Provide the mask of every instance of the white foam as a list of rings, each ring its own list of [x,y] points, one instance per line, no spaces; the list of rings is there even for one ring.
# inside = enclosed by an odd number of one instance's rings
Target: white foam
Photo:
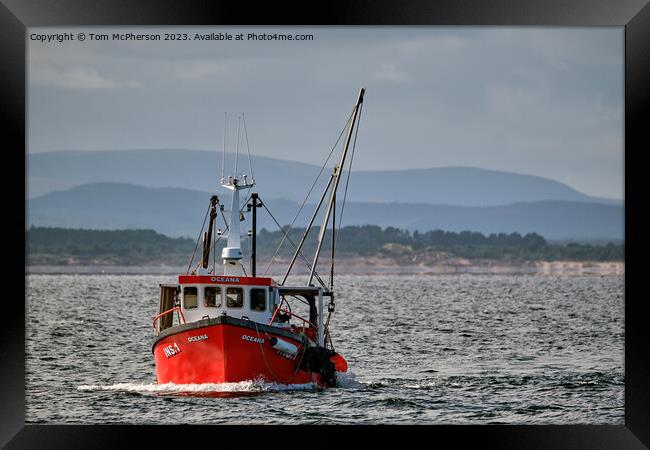
[[[363,384],[356,380],[356,373],[349,371],[347,372],[336,372],[336,386],[340,388],[356,388],[363,387]]]
[[[408,384],[404,385],[405,388],[412,389],[427,389],[433,387],[435,387],[437,383],[433,381],[429,382],[427,382],[420,384]]]
[[[177,384],[173,383],[160,384],[152,383],[119,383],[108,385],[81,385],[76,388],[80,391],[102,391],[125,392],[145,394],[158,394],[193,393],[200,394],[219,393],[291,391],[298,390],[314,390],[322,388],[315,383],[295,384],[288,384],[272,383],[259,379],[257,380],[250,380],[234,383]],[[337,388],[354,388],[361,387],[364,385],[356,380],[356,375],[352,372],[337,372]]]
[[[80,391],[103,391],[128,392],[146,394],[154,394],[195,393],[197,394],[239,392],[258,392],[281,391],[320,389],[316,383],[296,384],[286,385],[288,384],[271,383],[260,380],[248,380],[236,383],[215,383],[193,384],[176,384],[172,383],[162,384],[151,383],[147,384],[133,383],[120,383],[109,385],[81,385],[76,388]]]

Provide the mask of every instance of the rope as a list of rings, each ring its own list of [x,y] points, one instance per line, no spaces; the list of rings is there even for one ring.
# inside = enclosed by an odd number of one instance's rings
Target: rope
[[[326,336],[326,340],[327,338],[329,340],[332,351],[336,351],[334,349],[333,343],[331,338],[331,334],[329,332],[329,324],[332,313],[331,310],[328,314],[328,316],[325,327],[325,331],[324,332]]]
[[[257,323],[253,321],[251,321],[254,325],[257,333],[258,341],[265,365],[270,374],[274,377],[273,378],[279,381],[279,378],[273,371],[270,367],[267,361],[261,340],[261,339],[258,328]],[[267,338],[270,339],[268,333],[266,333]]]
[[[246,272],[244,264],[241,264],[241,262],[240,262],[240,266],[243,272],[245,277],[249,277],[248,276]]]
[[[352,111],[345,125],[341,131],[334,145],[330,151],[328,156],[321,168],[316,178],[311,186],[298,211],[294,217],[289,227],[287,232],[281,241],[266,269],[263,275],[266,275],[277,255],[283,244],[286,237],[291,230],[300,213],[305,205],[307,201],[329,161],[341,138],[352,117],[353,113]]]
[[[273,371],[270,367],[266,358],[263,346],[261,342],[259,342],[261,340],[258,328],[257,323],[249,319],[249,321],[253,323],[255,327],[258,339],[258,341],[263,358],[266,367],[269,372],[276,380],[281,382],[281,379]],[[303,359],[306,352],[306,346],[303,339],[302,346],[303,350],[299,361],[292,376],[287,380],[286,384],[290,383],[294,379],[300,368]],[[265,334],[269,340],[270,336],[267,331]]]

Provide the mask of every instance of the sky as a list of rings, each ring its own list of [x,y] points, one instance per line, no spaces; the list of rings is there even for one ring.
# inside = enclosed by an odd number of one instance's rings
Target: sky
[[[28,36],[28,152],[78,150],[82,151],[173,148],[222,151],[224,112],[230,116],[227,150],[234,152],[237,116],[243,112],[252,154],[321,165],[343,127],[361,87],[367,88],[354,161],[355,170],[405,169],[454,166],[466,166],[536,175],[560,181],[588,195],[622,199],[624,188],[624,52],[623,27],[559,28],[545,27],[243,27],[102,27],[30,28]],[[188,41],[112,41],[113,32],[146,34],[187,33]],[[248,33],[313,34],[313,40],[287,41],[247,40]],[[75,41],[45,42],[31,39],[31,34],[67,33],[75,35]],[[194,39],[196,34],[229,33],[233,41],[203,41]],[[89,33],[110,35],[108,41],[91,41]],[[242,41],[233,40],[239,32],[245,34]],[[76,37],[81,32],[87,36],[83,42]]]

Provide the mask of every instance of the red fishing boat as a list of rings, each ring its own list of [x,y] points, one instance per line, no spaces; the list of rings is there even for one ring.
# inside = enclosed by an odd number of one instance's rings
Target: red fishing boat
[[[331,337],[330,318],[335,309],[334,296],[334,269],[336,218],[336,195],[352,139],[356,142],[355,124],[357,129],[363,103],[364,89],[362,89],[345,126],[345,138],[341,153],[300,242],[294,245],[295,250],[282,281],[256,275],[256,244],[257,208],[268,208],[254,192],[240,206],[240,191],[251,191],[255,183],[251,169],[250,176],[237,173],[237,159],[235,159],[235,175],[225,178],[222,173],[225,162],[225,129],[221,185],[231,191],[231,207],[227,212],[216,195],[211,196],[204,224],[208,221],[207,231],[201,230],[202,252],[199,264],[192,270],[193,256],[187,272],[178,276],[177,283],[160,285],[159,312],[153,319],[155,334],[152,351],[155,361],[157,383],[193,384],[235,382],[254,380],[285,384],[315,383],[321,386],[336,386],[337,372],[347,372],[347,361],[334,350]],[[249,272],[244,268],[241,244],[240,223],[249,211],[252,218],[250,263]],[[328,284],[318,275],[317,267],[327,228],[331,228],[331,264]],[[309,274],[308,282],[302,286],[285,284],[298,258],[306,263]],[[322,215],[315,252],[310,262],[303,253],[304,244],[320,211]],[[215,244],[225,236],[227,243],[221,252],[222,268],[217,269]],[[218,216],[221,212],[226,230],[217,229]],[[237,140],[237,155],[239,150],[239,126]],[[293,244],[285,230],[285,239]],[[298,307],[306,310],[298,315]],[[214,262],[210,268],[210,254]]]

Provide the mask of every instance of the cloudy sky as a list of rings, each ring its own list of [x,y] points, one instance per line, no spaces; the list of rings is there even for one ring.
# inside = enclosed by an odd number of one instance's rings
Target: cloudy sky
[[[112,150],[142,148],[182,148],[221,151],[224,111],[233,116],[244,112],[252,153],[320,165],[337,137],[362,86],[367,90],[355,158],[355,169],[399,169],[451,166],[468,166],[537,175],[563,182],[589,195],[623,199],[623,72],[623,27],[579,28],[368,27],[248,28],[89,27],[64,29],[32,28],[30,33],[78,32],[93,33],[188,33],[190,39],[200,32],[313,34],[313,41],[105,41],[41,42],[28,40],[28,147],[30,152],[61,150]],[[230,136],[229,150],[234,150],[234,135]]]

